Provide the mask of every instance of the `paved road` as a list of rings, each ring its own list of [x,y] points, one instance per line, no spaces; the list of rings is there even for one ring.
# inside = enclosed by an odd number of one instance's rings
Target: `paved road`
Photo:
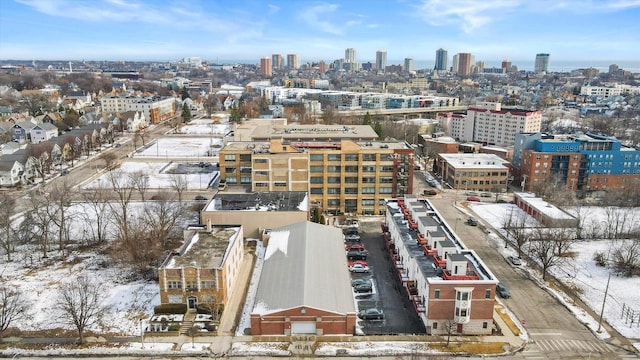
[[[464,202],[460,202],[463,196],[452,191],[446,191],[430,199],[436,208],[453,228],[467,246],[476,251],[498,279],[510,289],[513,298],[504,300],[508,308],[522,321],[532,343],[528,345],[523,355],[528,359],[602,358],[607,359],[623,358],[627,353],[599,339],[566,308],[528,277],[524,271],[510,265],[500,253],[498,247],[503,245],[489,241],[483,226],[474,227],[463,224],[469,212],[464,212]],[[456,199],[456,207],[453,206]]]

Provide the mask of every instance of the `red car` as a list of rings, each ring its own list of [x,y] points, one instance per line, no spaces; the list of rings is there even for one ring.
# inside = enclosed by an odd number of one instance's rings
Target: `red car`
[[[360,260],[356,260],[354,261],[350,261],[348,264],[349,268],[350,268],[357,264],[361,264],[363,266],[367,266],[368,268],[368,263],[366,261]]]
[[[480,198],[472,196],[468,196],[467,199],[467,201],[478,202],[482,201],[481,200]]]
[[[345,246],[345,250],[348,251],[356,250],[357,251],[364,251],[365,249],[364,245],[360,244],[351,244],[353,245],[349,245]]]

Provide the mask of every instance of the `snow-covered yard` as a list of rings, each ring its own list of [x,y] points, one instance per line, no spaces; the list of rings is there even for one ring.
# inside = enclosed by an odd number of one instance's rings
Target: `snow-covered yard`
[[[637,320],[640,315],[640,278],[636,277],[626,278],[618,276],[610,269],[597,266],[593,258],[594,254],[599,251],[606,253],[614,246],[614,240],[589,240],[577,241],[572,245],[570,250],[576,254],[575,258],[565,258],[563,263],[550,269],[550,273],[564,283],[579,289],[579,296],[595,313],[600,313],[603,304],[605,290],[608,278],[611,275],[603,319],[606,321],[625,337],[636,339],[640,338],[640,325]],[[640,217],[640,209],[636,208],[628,209],[618,209],[592,207],[579,210],[584,213],[583,220],[583,235],[597,233],[608,227],[604,223],[626,219],[623,226],[626,230],[638,229]],[[504,226],[505,220],[512,212],[516,218],[521,215],[528,216],[513,204],[468,204],[474,213],[495,229],[500,229]],[[488,238],[496,243],[496,247],[506,256],[516,254],[512,248],[504,248],[504,240],[492,233]],[[597,329],[597,319],[593,319],[578,308],[573,307],[572,311],[584,322],[590,325],[593,330]],[[623,304],[635,312],[637,318],[632,326],[622,315]],[[571,310],[572,304],[571,295],[557,293]],[[529,217],[525,223],[536,226],[536,221]],[[575,213],[576,209],[569,209]]]
[[[218,152],[223,145],[223,139],[211,137],[192,137],[175,136],[171,137],[163,137],[158,139],[144,148],[137,151],[133,154],[133,158],[163,158],[167,159],[176,158],[185,158],[194,159],[191,161],[200,161],[202,157],[206,157],[217,156]]]
[[[220,175],[218,171],[181,174],[176,174],[170,173],[179,163],[173,162],[169,163],[165,162],[151,162],[127,161],[120,165],[119,170],[127,174],[142,173],[147,177],[149,189],[171,189],[177,177],[182,177],[187,185],[187,189],[191,190],[195,190],[199,189],[203,190],[207,188],[210,182]],[[87,189],[102,187],[110,187],[111,182],[109,173],[105,173],[90,182],[86,183],[83,187]]]

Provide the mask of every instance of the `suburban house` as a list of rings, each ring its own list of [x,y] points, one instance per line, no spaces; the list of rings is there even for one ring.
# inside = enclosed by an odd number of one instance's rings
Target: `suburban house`
[[[12,187],[22,183],[29,183],[35,176],[36,170],[34,164],[34,159],[30,156],[28,154],[26,149],[20,149],[12,153],[0,156],[0,186],[7,187]]]
[[[492,334],[495,293],[498,280],[474,251],[467,248],[428,200],[409,195],[403,198],[387,200],[387,210],[383,227],[385,242],[391,257],[395,261],[398,275],[407,291],[417,313],[424,323],[429,334],[437,335],[448,334],[483,335]]]
[[[289,335],[298,334],[327,335],[354,334],[356,322],[356,310],[350,284],[351,280],[344,251],[343,236],[339,228],[305,221],[273,229],[265,240],[266,245],[265,254],[251,314],[251,335]]]
[[[26,120],[22,120],[24,121],[19,121],[14,124],[13,129],[13,140],[20,143],[24,143],[30,141],[30,131],[37,125],[33,122]]]
[[[308,193],[303,191],[281,192],[276,191],[272,192],[236,193],[219,192],[214,197],[200,213],[200,224],[210,222],[214,224],[239,224],[243,226],[244,234],[247,238],[259,238],[263,232],[274,228],[308,220],[309,214]]]
[[[168,255],[158,270],[161,304],[186,304],[188,309],[194,311],[198,305],[208,306],[214,314],[219,316],[233,291],[242,291],[242,286],[237,284],[236,278],[243,260],[244,252],[242,226],[232,225],[212,226],[210,222],[205,227],[192,227],[185,231],[186,242],[179,250]]]
[[[54,125],[50,123],[45,122],[34,126],[29,132],[31,140],[31,143],[35,143],[34,144],[49,140],[54,137],[58,136],[58,128]]]

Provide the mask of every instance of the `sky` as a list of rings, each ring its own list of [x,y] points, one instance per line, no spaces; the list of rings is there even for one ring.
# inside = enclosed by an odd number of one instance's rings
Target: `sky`
[[[297,54],[302,62],[323,60],[329,62],[345,57],[345,48],[355,48],[359,62],[375,62],[376,50],[387,50],[387,64],[401,63],[404,58],[433,61],[437,48],[447,49],[450,60],[455,53],[471,52],[477,61],[534,61],[536,53],[549,53],[551,61],[593,60],[640,61],[640,0],[354,0],[330,1],[274,0],[0,0],[0,60],[145,60],[172,61],[191,56],[221,63],[225,60],[249,60],[258,64],[260,58],[277,54]]]

